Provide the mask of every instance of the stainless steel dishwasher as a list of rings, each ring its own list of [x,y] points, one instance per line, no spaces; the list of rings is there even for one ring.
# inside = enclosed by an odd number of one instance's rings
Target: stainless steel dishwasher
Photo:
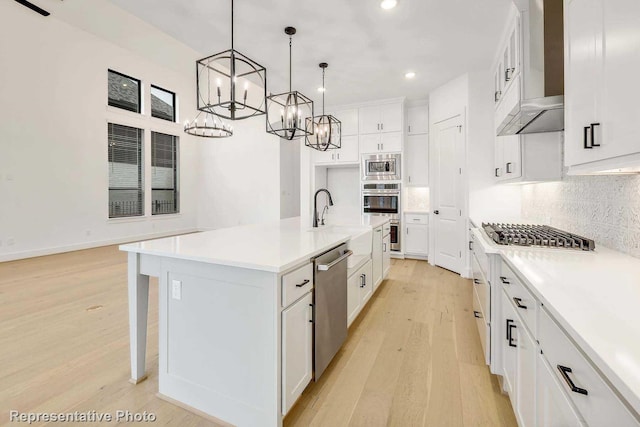
[[[314,380],[318,380],[346,339],[347,335],[347,259],[352,253],[345,243],[337,247],[314,258]]]

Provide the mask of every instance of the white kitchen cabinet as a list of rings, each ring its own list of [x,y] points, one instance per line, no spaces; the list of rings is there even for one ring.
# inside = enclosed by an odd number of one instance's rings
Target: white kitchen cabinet
[[[535,427],[535,422],[536,408],[535,404],[536,386],[536,360],[537,352],[536,343],[528,330],[519,322],[514,330],[517,355],[517,377],[515,385],[516,387],[516,416],[519,422],[519,427]]]
[[[390,270],[391,262],[391,245],[390,234],[388,234],[383,237],[383,278],[386,278]]]
[[[394,132],[391,133],[360,135],[360,154],[366,154],[387,153],[394,152],[402,152],[402,132]]]
[[[408,135],[417,135],[429,133],[428,132],[429,127],[428,122],[428,105],[423,105],[421,106],[414,106],[407,109],[407,127],[406,127]]]
[[[341,132],[342,136],[357,136],[359,132],[358,131],[358,120],[359,120],[357,107],[351,109],[337,110],[330,113],[341,122]]]
[[[391,103],[362,107],[359,110],[359,131],[360,135],[367,134],[393,132],[401,132],[403,122],[402,118],[403,112],[403,108],[402,103]]]
[[[496,137],[499,139],[503,139],[503,143],[501,144],[503,151],[503,169],[504,173],[503,176],[505,180],[522,177],[521,143],[520,136],[516,135],[512,136]]]
[[[416,134],[407,136],[404,154],[405,164],[405,184],[408,186],[428,186],[428,134]]]
[[[373,293],[373,287],[372,260],[369,260],[347,279],[347,312],[348,316],[347,321],[349,327],[364,307],[371,297]]]
[[[421,257],[426,257],[428,254],[428,214],[405,214],[405,242],[404,251],[406,256],[410,256],[413,255]]]
[[[566,75],[565,162],[570,174],[591,173],[622,170],[640,170],[640,130],[636,124],[640,111],[640,106],[637,101],[640,91],[638,85],[633,83],[640,72],[640,3],[632,0],[565,0],[565,34],[566,46],[565,65]]]
[[[504,291],[500,290],[501,300],[502,319],[500,327],[499,327],[502,345],[502,360],[503,388],[509,394],[514,411],[516,407],[516,392],[517,360],[517,349],[513,332],[516,327],[517,317],[515,310],[511,304],[508,297]]]
[[[383,280],[382,274],[383,270],[383,227],[381,226],[373,229],[372,248],[372,282],[374,292],[377,287]]]
[[[313,158],[315,164],[338,164],[359,163],[359,155],[358,136],[345,136],[343,135],[341,139],[341,149],[332,149],[324,151],[313,150]]]
[[[579,427],[586,426],[555,376],[552,369],[542,354],[537,354],[536,381],[536,415],[537,425],[541,427]]]
[[[313,301],[312,292],[309,292],[282,312],[282,413],[286,414],[300,396],[312,378],[313,338],[312,308]]]

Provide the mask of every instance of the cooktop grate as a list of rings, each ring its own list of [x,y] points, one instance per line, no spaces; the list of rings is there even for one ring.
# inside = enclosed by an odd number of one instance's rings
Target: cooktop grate
[[[595,242],[590,239],[548,226],[541,225],[506,224],[483,223],[482,227],[490,238],[499,245],[530,246],[553,247],[584,250],[587,251],[595,249]]]

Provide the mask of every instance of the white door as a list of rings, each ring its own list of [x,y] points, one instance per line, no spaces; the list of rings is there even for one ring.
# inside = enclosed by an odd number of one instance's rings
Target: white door
[[[373,235],[372,260],[372,275],[373,289],[375,290],[378,285],[382,280],[383,259],[382,255],[383,237],[382,227],[379,227],[374,230]]]
[[[283,333],[282,346],[282,374],[283,378],[282,395],[282,402],[283,414],[287,413],[312,379],[313,335],[312,311],[312,293],[310,292],[297,302],[282,312],[282,329]]]
[[[370,260],[363,268],[361,271],[362,279],[361,288],[360,286],[361,304],[363,308],[367,302],[370,298],[373,292],[372,264]]]
[[[359,132],[362,136],[362,134],[369,134],[376,133],[380,132],[381,119],[380,106],[371,106],[369,107],[363,107],[359,109]]]
[[[389,272],[390,268],[390,253],[391,249],[390,236],[388,233],[383,239],[383,279],[386,278]]]
[[[543,354],[537,354],[536,410],[537,426],[544,427],[576,427],[585,425],[577,413],[573,405],[558,382],[552,369],[546,361]]]
[[[405,153],[405,163],[406,169],[404,175],[408,186],[428,186],[428,134],[420,134],[418,135],[409,135],[406,140]]]
[[[433,174],[435,182],[432,183],[434,204],[433,213],[434,249],[434,263],[449,270],[460,273],[463,266],[462,257],[463,243],[465,232],[462,217],[463,202],[462,169],[465,160],[464,145],[464,133],[462,128],[463,120],[461,116],[456,117],[437,123],[434,127],[432,156],[430,160],[430,167],[434,170]]]
[[[422,255],[426,256],[428,252],[428,226],[423,224],[406,224],[405,245],[405,252],[409,254]]]
[[[503,139],[503,163],[504,179],[509,179],[520,178],[522,175],[521,148],[521,143],[519,134],[510,136],[498,137]]]
[[[380,130],[383,132],[402,132],[402,104],[398,103],[396,104],[388,104],[380,106],[381,112],[381,126]]]

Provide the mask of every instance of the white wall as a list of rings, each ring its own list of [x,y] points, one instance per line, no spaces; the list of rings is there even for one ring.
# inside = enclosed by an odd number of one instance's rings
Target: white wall
[[[330,207],[330,213],[337,216],[342,215],[351,217],[361,215],[360,186],[360,171],[358,166],[353,167],[327,168],[327,176],[326,187],[332,195],[334,206]],[[324,206],[324,196],[319,196],[318,201],[319,209]]]
[[[0,31],[0,57],[4,59],[0,72],[0,260],[4,260],[194,230],[197,225],[198,150],[200,142],[182,132],[181,126],[150,117],[148,110],[142,115],[107,107],[107,69],[111,68],[143,80],[146,107],[150,105],[149,87],[151,83],[177,92],[182,117],[194,116],[193,66],[198,54],[104,0],[51,3],[52,16],[45,18],[14,2],[0,2],[0,16],[4,17]],[[181,211],[179,215],[156,217],[148,216],[131,220],[108,220],[107,125],[108,121],[143,128],[145,136],[147,190],[151,182],[150,151],[150,130],[179,135],[181,164],[180,177]],[[99,37],[62,21],[76,21],[98,33]],[[151,191],[146,191],[146,213],[150,212]]]
[[[300,151],[303,144],[300,140],[293,141],[281,140],[280,151],[280,218],[286,218],[295,217],[300,215]]]

